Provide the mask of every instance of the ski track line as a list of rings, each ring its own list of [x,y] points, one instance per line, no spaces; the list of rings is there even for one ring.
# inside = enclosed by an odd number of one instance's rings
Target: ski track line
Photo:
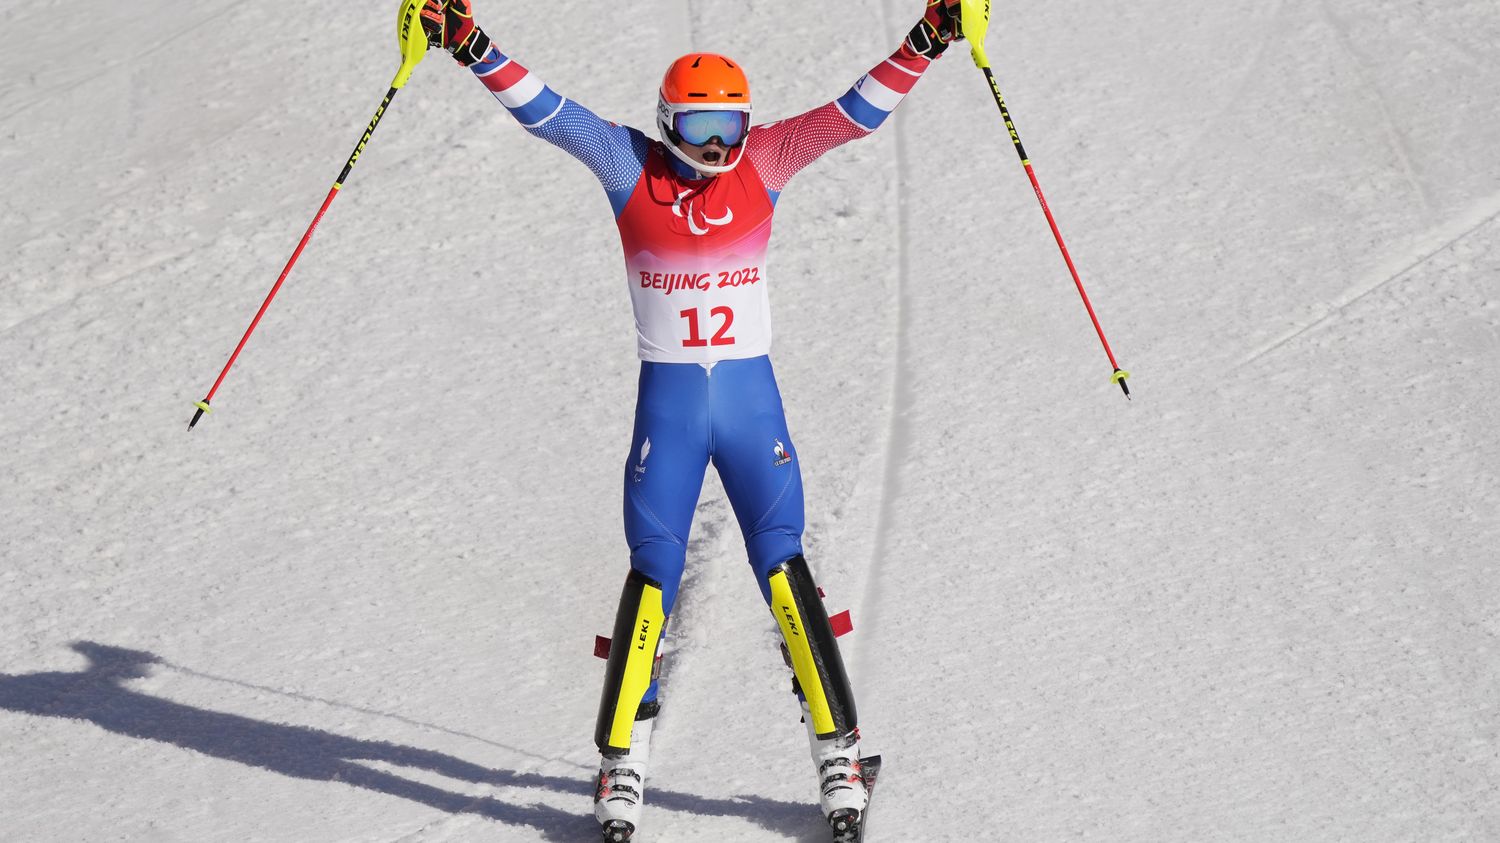
[[[474,816],[468,813],[457,813],[444,816],[423,825],[395,839],[390,843],[415,843],[426,838],[430,834],[436,832],[443,832],[460,820]],[[482,799],[487,797],[479,797],[462,808],[466,812]]]
[[[32,101],[22,104],[0,118],[0,124],[6,123],[58,95],[95,82],[100,78],[121,67],[160,52],[173,42],[236,10],[240,4],[236,2],[229,2],[222,8],[172,34],[157,41],[149,48],[108,63],[92,72],[85,78],[48,88]]]
[[[449,812],[409,832],[406,832],[390,843],[412,843],[426,839],[430,834],[442,832],[449,840],[456,831],[453,826],[474,824],[478,816],[476,807],[486,800],[498,800],[499,788],[489,785],[480,785],[480,792],[456,811]],[[509,830],[514,829],[514,825],[501,821],[484,819],[487,828],[490,822]]]
[[[298,701],[324,705],[334,708],[386,719],[438,733],[475,741],[525,757],[544,762],[553,762],[561,759],[537,754],[473,734],[429,723],[393,713],[328,699],[295,691],[290,691],[242,681],[203,672],[167,661],[160,661],[160,666],[184,675],[209,681],[231,685],[235,687],[262,692]],[[591,772],[589,767],[579,766],[580,770]]]
[[[910,434],[906,416],[912,404],[907,336],[910,325],[909,285],[907,281],[910,273],[910,227],[908,203],[900,201],[905,185],[908,160],[905,138],[906,113],[898,107],[891,126],[896,167],[895,184],[896,193],[897,259],[895,302],[895,347],[892,354],[892,377],[879,508],[872,556],[860,600],[861,624],[873,630],[878,628],[879,611],[878,604],[884,591],[883,582],[890,551],[891,531],[900,490],[901,467],[910,451]],[[856,675],[865,676],[865,653],[871,648],[868,641],[860,639],[852,649],[857,668]],[[893,19],[889,0],[883,0],[880,9],[883,19],[883,31],[890,32]]]
[[[1328,6],[1327,0],[1318,0],[1318,10],[1334,34],[1334,40],[1351,65],[1360,85],[1373,101],[1386,129],[1387,140],[1401,167],[1404,177],[1417,195],[1423,210],[1430,215],[1436,211],[1428,190],[1423,184],[1417,171],[1414,154],[1408,139],[1398,124],[1376,82],[1370,77],[1366,63],[1356,51],[1345,27]]]
[[[1347,291],[1332,303],[1332,310],[1312,321],[1287,333],[1251,354],[1230,370],[1237,371],[1274,352],[1328,322],[1362,299],[1398,280],[1458,243],[1469,237],[1500,217],[1500,195],[1491,197],[1475,211],[1438,230],[1431,239],[1439,242],[1436,246],[1419,249],[1417,257],[1392,273],[1386,274],[1378,281],[1363,288]]]
[[[683,18],[686,23],[686,31],[689,47],[688,52],[698,52],[698,16],[694,0],[682,0]]]
[[[477,794],[456,811],[446,813],[442,816],[424,824],[412,831],[404,833],[390,843],[413,843],[427,839],[431,834],[442,833],[445,839],[453,839],[452,835],[460,832],[459,826],[481,825],[487,830],[491,828],[504,828],[507,832],[516,831],[522,828],[530,829],[530,826],[519,826],[511,822],[483,817],[476,808],[487,800],[500,802],[499,795],[501,788],[491,785],[481,785]]]

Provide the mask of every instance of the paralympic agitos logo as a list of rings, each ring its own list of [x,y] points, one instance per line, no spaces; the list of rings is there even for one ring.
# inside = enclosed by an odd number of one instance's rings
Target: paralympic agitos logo
[[[691,233],[696,236],[703,236],[709,233],[713,227],[728,225],[733,221],[733,210],[726,206],[724,216],[720,218],[711,218],[707,216],[707,212],[696,212],[691,201],[687,203],[686,212],[683,208],[683,200],[695,191],[689,189],[679,194],[673,204],[673,215],[686,220]],[[701,217],[703,221],[701,228],[697,222],[697,217]]]

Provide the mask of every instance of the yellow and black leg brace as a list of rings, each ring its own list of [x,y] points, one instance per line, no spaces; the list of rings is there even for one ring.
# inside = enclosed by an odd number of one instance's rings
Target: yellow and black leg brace
[[[603,755],[619,755],[629,751],[633,723],[641,712],[641,702],[652,681],[657,652],[665,622],[661,586],[633,569],[627,578],[620,602],[614,627],[596,729],[596,744]]]
[[[857,727],[857,715],[850,685],[827,613],[804,557],[797,555],[773,569],[768,578],[771,597],[771,609],[782,631],[797,682],[805,698],[817,737],[824,739],[846,734]]]

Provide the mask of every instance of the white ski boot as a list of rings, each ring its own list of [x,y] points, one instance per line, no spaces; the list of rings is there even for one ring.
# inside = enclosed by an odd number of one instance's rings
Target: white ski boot
[[[823,814],[835,831],[840,833],[858,826],[860,819],[868,804],[868,793],[860,760],[859,734],[857,728],[844,735],[828,739],[819,739],[813,726],[811,716],[807,716],[804,702],[804,718],[808,729],[812,759],[816,768],[819,784],[820,804]]]
[[[635,721],[632,728],[630,749],[624,756],[602,756],[594,800],[594,814],[601,826],[603,840],[609,843],[624,843],[631,840],[640,823],[649,753],[650,738],[655,716]]]

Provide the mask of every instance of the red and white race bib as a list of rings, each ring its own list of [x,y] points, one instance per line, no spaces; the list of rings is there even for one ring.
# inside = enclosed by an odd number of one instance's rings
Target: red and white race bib
[[[623,244],[641,359],[656,362],[706,363],[719,360],[760,356],[769,352],[772,335],[765,265],[773,208],[765,186],[748,159],[732,171],[707,180],[685,180],[673,172],[660,148],[652,148],[642,177],[617,220]]]

